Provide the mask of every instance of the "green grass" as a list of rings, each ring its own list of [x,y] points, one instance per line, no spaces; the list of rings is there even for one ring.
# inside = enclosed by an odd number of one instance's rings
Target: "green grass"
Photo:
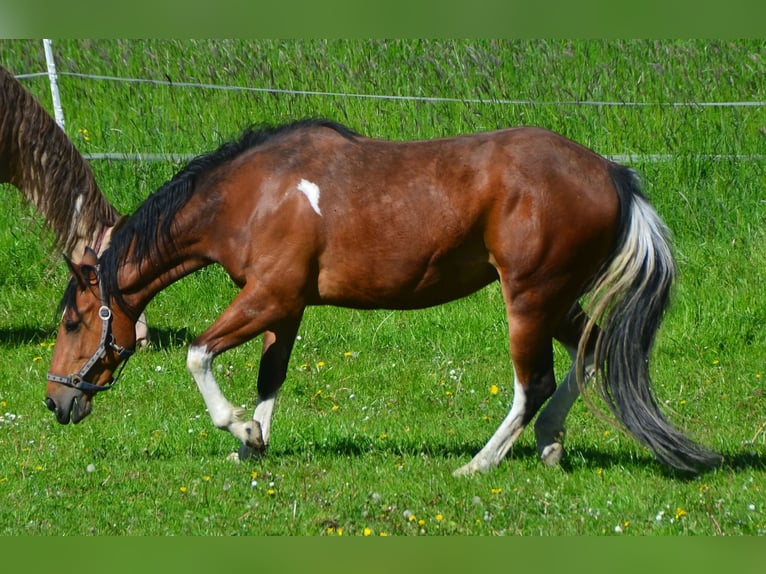
[[[190,82],[366,94],[410,95],[487,101],[434,102],[208,90],[59,77],[68,132],[83,152],[201,153],[238,134],[248,123],[279,123],[304,116],[330,116],[373,136],[401,139],[427,138],[519,124],[548,126],[605,154],[672,154],[673,161],[637,161],[651,199],[673,232],[680,272],[673,303],[660,332],[652,363],[656,392],[669,417],[689,434],[727,456],[726,466],[695,479],[681,479],[664,471],[644,449],[577,404],[568,419],[567,454],[562,468],[551,469],[538,462],[531,430],[522,435],[506,463],[487,474],[459,480],[450,475],[484,444],[509,409],[513,385],[502,299],[497,286],[443,307],[413,313],[309,308],[290,365],[289,378],[278,401],[269,454],[258,462],[236,465],[227,461],[235,440],[212,427],[185,365],[186,345],[228,305],[236,290],[218,268],[208,268],[162,291],[147,309],[154,343],[131,359],[117,388],[96,398],[93,414],[79,426],[60,426],[42,404],[56,326],[55,309],[67,277],[64,264],[48,254],[49,236],[16,190],[3,185],[0,215],[0,491],[0,534],[306,534],[310,535],[575,534],[677,535],[766,533],[764,379],[766,375],[766,206],[764,161],[700,159],[699,154],[763,155],[766,145],[766,110],[762,107],[669,107],[671,102],[762,101],[766,98],[765,42],[240,41],[58,41],[54,43],[59,71]],[[122,212],[129,212],[179,168],[178,164],[93,161],[102,190]],[[220,385],[232,402],[252,407],[260,344],[256,340],[218,359]],[[17,74],[45,70],[41,41],[2,41],[0,62]],[[648,104],[629,107],[491,103],[501,99],[545,102],[622,101]],[[35,78],[23,82],[50,109],[47,79]],[[557,347],[556,368],[560,377],[569,365]]]

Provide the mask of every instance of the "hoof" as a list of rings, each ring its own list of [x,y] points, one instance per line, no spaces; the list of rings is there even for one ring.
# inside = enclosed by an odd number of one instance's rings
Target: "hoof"
[[[266,447],[259,422],[253,419],[246,419],[244,420],[239,416],[244,413],[236,412],[237,420],[230,425],[228,430],[246,446],[252,449],[260,451],[264,451]]]
[[[563,445],[557,441],[544,447],[540,455],[541,459],[546,465],[554,467],[558,465],[564,453]]]

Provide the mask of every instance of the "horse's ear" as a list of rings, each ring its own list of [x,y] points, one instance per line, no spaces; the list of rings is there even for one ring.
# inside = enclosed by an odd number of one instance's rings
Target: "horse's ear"
[[[64,260],[71,274],[77,279],[79,274],[79,270],[73,262],[70,257],[63,253]]]
[[[98,285],[98,274],[97,270],[98,260],[96,253],[91,248],[86,247],[81,264],[75,264],[68,256],[64,255],[64,259],[72,275],[81,289],[85,289],[89,285]]]
[[[77,283],[80,289],[83,290],[87,287],[88,283],[85,277],[82,272],[81,266],[76,264],[65,254],[63,256],[72,277]]]
[[[79,267],[80,274],[85,283],[92,286],[98,284],[98,273],[97,269],[98,263],[98,254],[91,248],[86,246],[82,260]]]

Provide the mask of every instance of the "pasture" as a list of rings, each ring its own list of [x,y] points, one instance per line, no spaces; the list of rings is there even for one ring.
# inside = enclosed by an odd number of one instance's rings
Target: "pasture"
[[[237,290],[218,268],[208,267],[161,292],[147,308],[152,343],[132,358],[115,388],[95,398],[93,414],[79,425],[60,426],[42,404],[57,323],[56,309],[68,276],[65,264],[49,252],[50,236],[16,190],[3,185],[0,226],[0,497],[0,534],[382,535],[729,535],[766,533],[766,230],[766,44],[762,41],[62,41],[54,43],[67,132],[83,154],[199,154],[237,136],[249,124],[278,124],[302,117],[331,117],[367,135],[392,139],[430,138],[518,125],[547,127],[639,170],[646,193],[672,232],[680,275],[650,363],[657,397],[671,422],[727,458],[723,467],[691,479],[665,471],[643,448],[578,402],[569,417],[565,459],[560,468],[547,468],[537,458],[532,429],[526,430],[503,465],[484,475],[456,478],[451,473],[481,448],[508,411],[514,389],[502,297],[497,284],[455,303],[422,311],[404,312],[312,308],[306,313],[274,417],[271,444],[266,458],[237,465],[225,459],[237,446],[232,436],[213,428],[185,364],[187,344],[226,307]],[[122,213],[129,213],[183,165],[181,158],[152,161],[138,159],[92,159],[91,164],[103,192]],[[260,345],[257,340],[224,354],[216,363],[218,381],[230,400],[252,409]],[[42,41],[0,41],[0,63],[16,74],[45,71]],[[47,77],[31,77],[22,83],[52,111]],[[555,349],[559,381],[569,364],[564,349]],[[157,82],[126,82],[68,74],[143,79]],[[233,90],[224,86],[274,90]]]

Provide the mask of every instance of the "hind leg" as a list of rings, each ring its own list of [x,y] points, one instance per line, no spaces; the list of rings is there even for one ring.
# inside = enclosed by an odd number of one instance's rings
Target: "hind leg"
[[[510,344],[515,376],[513,401],[509,413],[483,448],[474,457],[470,462],[454,472],[455,476],[487,471],[499,465],[518,437],[541,406],[554,392],[555,386],[553,366],[552,337],[547,333],[542,318],[533,313],[526,312],[517,314],[509,313]]]
[[[564,345],[572,360],[572,365],[562,384],[557,388],[550,400],[541,411],[535,422],[534,428],[538,453],[543,461],[553,467],[559,463],[564,453],[563,442],[565,434],[565,420],[574,403],[580,395],[580,389],[577,380],[577,348],[584,326],[585,316],[580,306],[575,305],[556,331],[555,338]],[[587,383],[594,373],[593,357],[593,350],[597,336],[594,331],[586,348],[583,383]]]

